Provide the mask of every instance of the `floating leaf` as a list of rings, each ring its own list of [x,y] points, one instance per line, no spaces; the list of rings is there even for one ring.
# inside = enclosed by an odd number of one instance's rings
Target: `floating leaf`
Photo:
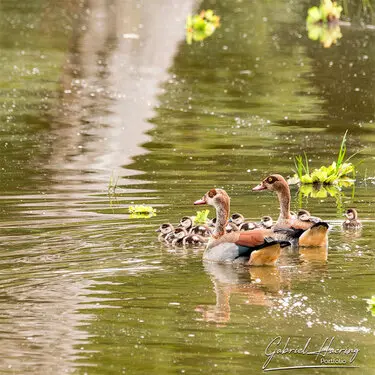
[[[201,211],[197,211],[197,215],[194,218],[194,224],[206,224],[208,219],[209,211],[210,210],[203,210]]]
[[[151,215],[149,214],[155,215],[156,213],[156,208],[155,210],[152,206],[142,205],[137,205],[133,206],[129,206],[129,208],[128,209],[130,214],[136,214]]]
[[[185,29],[186,29],[186,40],[189,45],[194,41],[201,41],[210,36],[211,36],[220,25],[220,17],[214,14],[213,10],[209,9],[207,10],[202,10],[200,13],[193,16],[190,15],[187,17]]]

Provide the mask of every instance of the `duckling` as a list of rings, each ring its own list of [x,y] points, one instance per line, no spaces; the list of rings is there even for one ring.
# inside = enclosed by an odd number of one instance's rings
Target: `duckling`
[[[297,214],[297,219],[304,222],[315,223],[316,223],[323,221],[319,218],[311,215],[309,211],[302,209],[300,209]]]
[[[158,240],[161,242],[165,242],[166,238],[170,236],[174,232],[174,228],[172,224],[168,223],[164,223],[159,226],[159,228],[155,231],[160,233],[158,236]]]
[[[263,216],[260,223],[261,227],[268,229],[270,229],[274,226],[273,219],[269,216]]]
[[[188,233],[186,229],[182,227],[177,227],[174,231],[174,238],[172,242],[172,246],[176,247],[177,246],[183,246],[183,240],[187,235],[188,237]]]
[[[191,217],[185,216],[183,217],[182,217],[179,223],[179,226],[185,228],[187,232],[189,232],[193,226],[193,219]]]
[[[358,218],[358,213],[356,209],[352,208],[349,208],[344,215],[345,216],[347,217],[347,220],[344,221],[342,225],[343,229],[348,230],[356,230],[362,228],[362,224]]]
[[[239,229],[237,225],[231,222],[227,222],[226,227],[225,226],[226,233],[236,232],[240,230]]]
[[[241,231],[245,231],[252,230],[256,228],[259,228],[259,225],[257,223],[251,222],[245,222],[245,219],[243,215],[238,213],[233,213],[230,218],[230,222],[234,223],[238,228]]]
[[[201,246],[207,244],[207,241],[208,239],[200,235],[196,234],[191,234],[183,238],[183,246]]]
[[[192,227],[189,233],[190,234],[194,235],[198,235],[207,238],[205,237],[210,237],[212,233],[211,229],[206,225],[197,225],[193,227]]]
[[[217,219],[216,218],[216,217],[212,219],[209,219],[207,225],[211,228],[215,228]]]

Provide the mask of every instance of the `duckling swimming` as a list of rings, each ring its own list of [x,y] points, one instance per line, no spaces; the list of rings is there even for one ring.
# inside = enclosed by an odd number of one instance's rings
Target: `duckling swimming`
[[[169,236],[174,232],[174,228],[172,224],[168,223],[164,223],[159,226],[159,227],[156,231],[156,232],[160,232],[158,239],[160,242],[165,242],[168,236]]]
[[[362,224],[358,218],[358,213],[356,209],[352,208],[349,208],[344,215],[348,218],[344,221],[342,225],[343,229],[348,230],[357,230],[361,228],[362,228]]]
[[[184,238],[188,236],[188,233],[185,228],[181,227],[177,227],[174,231],[174,238],[172,242],[172,246],[174,247],[183,246],[183,242]]]
[[[230,222],[234,223],[238,228],[241,231],[245,231],[252,230],[260,227],[259,226],[257,223],[251,222],[245,222],[245,219],[243,215],[238,213],[233,213],[230,218]]]

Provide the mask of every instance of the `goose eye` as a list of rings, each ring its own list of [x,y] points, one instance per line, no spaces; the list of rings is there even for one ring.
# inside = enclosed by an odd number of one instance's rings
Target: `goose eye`
[[[273,178],[271,177],[269,177],[268,180],[269,183],[272,183],[273,182]]]
[[[216,190],[215,189],[211,189],[208,193],[208,195],[211,199],[212,198],[216,195]]]

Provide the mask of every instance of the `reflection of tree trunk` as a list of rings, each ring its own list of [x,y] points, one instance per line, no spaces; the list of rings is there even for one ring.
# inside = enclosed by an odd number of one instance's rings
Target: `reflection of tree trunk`
[[[56,169],[71,168],[76,170],[91,169],[103,171],[103,181],[107,182],[112,169],[128,164],[132,156],[146,151],[139,146],[149,140],[145,133],[151,127],[147,120],[152,116],[160,83],[168,78],[167,69],[172,63],[178,44],[184,37],[184,27],[185,17],[191,10],[194,0],[185,1],[157,0],[138,6],[136,2],[119,0],[87,0],[87,11],[83,10],[81,17],[74,31],[70,54],[62,75],[62,84],[63,90],[60,108],[53,113],[55,128],[55,143],[51,163]]]

